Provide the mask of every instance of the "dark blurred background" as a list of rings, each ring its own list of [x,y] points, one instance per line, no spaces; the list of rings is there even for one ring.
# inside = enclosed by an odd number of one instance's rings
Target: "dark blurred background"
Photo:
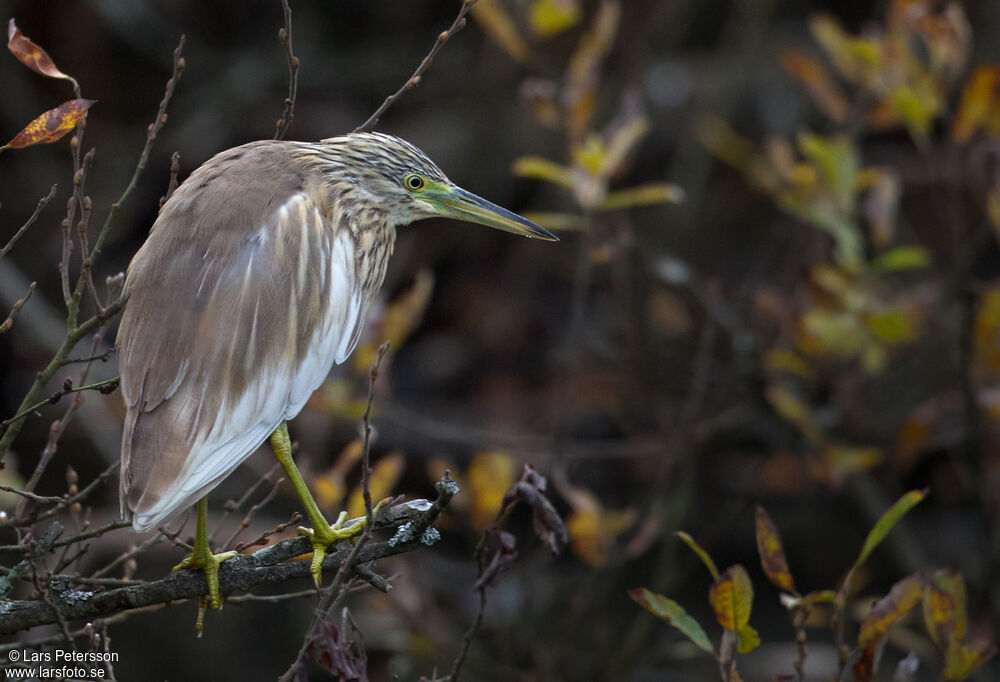
[[[885,36],[889,16],[911,5],[948,17],[944,3],[628,0],[622,2],[483,0],[477,12],[376,127],[417,144],[459,185],[562,231],[559,245],[539,244],[459,223],[429,220],[401,230],[386,285],[357,359],[340,369],[291,427],[305,471],[330,487],[324,503],[335,511],[358,472],[340,481],[335,463],[355,436],[372,352],[390,331],[398,337],[377,391],[375,455],[387,493],[429,498],[444,467],[452,468],[464,489],[443,522],[442,544],[379,566],[397,588],[387,595],[359,592],[349,604],[365,637],[372,679],[414,679],[447,669],[474,614],[475,542],[525,461],[549,478],[551,497],[570,524],[571,546],[555,558],[532,535],[529,514],[514,514],[507,522],[519,539],[519,559],[490,593],[486,617],[463,673],[468,680],[717,680],[716,662],[630,600],[626,591],[643,584],[680,602],[718,642],[719,628],[705,599],[712,578],[672,533],[691,532],[721,567],[742,563],[757,588],[751,621],[765,644],[739,662],[747,681],[793,673],[794,628],[761,569],[754,540],[754,504],[766,506],[780,529],[799,590],[836,589],[880,513],[908,489],[930,487],[929,497],[898,526],[855,579],[859,608],[848,610],[852,630],[867,604],[907,574],[954,567],[966,578],[970,634],[995,641],[1000,619],[1000,509],[998,306],[996,158],[1000,113],[964,141],[954,133],[962,89],[978,66],[1000,61],[1000,4],[961,3],[971,35],[954,39],[969,52],[953,73],[924,69],[940,102],[925,126],[899,99],[878,119],[880,91],[834,75],[850,109],[835,121],[787,66],[789,49],[836,70],[814,37],[816,13],[830,13],[850,35]],[[176,150],[182,178],[218,151],[273,134],[288,84],[280,2],[6,1],[2,7],[92,99],[83,148],[98,150],[88,181],[96,230],[129,180],[170,71],[172,50],[185,33],[185,71],[138,189],[122,210],[97,267],[98,282],[124,269],[154,220]],[[406,79],[458,10],[458,2],[295,2],[293,41],[301,66],[291,139],[315,140],[351,131]],[[0,412],[10,415],[65,333],[58,273],[61,218],[73,180],[66,137],[58,143],[0,154],[0,241],[6,242],[54,182],[58,196],[0,265],[3,314],[34,280],[39,287],[0,342]],[[312,597],[234,605],[208,615],[206,636],[194,639],[190,603],[136,616],[110,629],[119,680],[275,679],[293,659],[312,613]],[[121,397],[94,394],[69,428],[38,492],[61,495],[69,463],[86,482],[118,457]],[[862,242],[860,268],[833,254],[835,241],[814,210],[841,179],[797,134],[848,140],[861,167],[887,169],[896,184],[885,207],[867,199],[886,175],[849,177],[846,216]],[[36,76],[7,55],[0,62],[0,138],[7,140],[38,114],[73,97],[68,83]],[[889,680],[895,661],[913,650],[923,662],[918,679],[939,679],[942,657],[927,634],[918,610],[893,629],[880,671]],[[26,422],[4,475],[13,483],[31,474],[60,406]],[[837,656],[826,613],[815,614],[806,667],[809,679],[830,679]],[[258,453],[212,495],[217,512],[272,467],[269,453]],[[590,182],[599,194],[654,183],[660,199],[614,211],[586,198]],[[511,167],[529,154],[575,168],[568,190]],[[586,170],[629,125],[648,128],[605,173]],[[927,266],[886,274],[874,263],[900,245],[918,246]],[[136,575],[156,579],[181,557],[164,542],[141,556]],[[103,537],[83,563],[104,564],[137,539],[125,528]],[[285,488],[253,521],[258,532],[286,520],[298,503]],[[109,484],[90,502],[95,519],[117,514],[117,487]],[[586,42],[613,7],[615,13],[604,53]],[[91,372],[94,380],[115,375],[114,357]],[[990,662],[973,679],[997,679],[1000,669]],[[914,57],[935,63],[929,42]],[[379,320],[388,309],[404,323]]]

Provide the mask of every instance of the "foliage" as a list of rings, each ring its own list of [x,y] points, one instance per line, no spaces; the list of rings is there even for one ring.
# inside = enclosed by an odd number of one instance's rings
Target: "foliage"
[[[841,673],[847,660],[853,660],[853,680],[868,682],[874,678],[878,655],[889,628],[919,604],[923,603],[925,625],[929,634],[944,655],[944,679],[963,681],[996,652],[996,646],[983,638],[966,643],[965,592],[961,575],[950,569],[936,571],[929,579],[916,574],[896,582],[887,595],[873,604],[861,621],[854,653],[841,657]],[[750,577],[742,566],[734,565],[719,574],[709,554],[687,533],[677,533],[704,563],[715,580],[709,591],[708,600],[724,632],[718,655],[709,642],[702,627],[674,601],[643,588],[632,589],[628,594],[640,605],[678,630],[699,647],[719,659],[723,680],[739,679],[734,653],[748,654],[760,645],[761,639],[749,622],[754,591]],[[762,569],[770,582],[781,591],[780,602],[792,615],[800,651],[796,669],[800,671],[805,655],[805,624],[816,627],[813,617],[818,606],[832,603],[836,611],[827,621],[836,630],[839,647],[846,652],[842,627],[852,576],[905,514],[925,497],[925,491],[909,491],[886,511],[871,530],[855,563],[850,568],[839,590],[819,590],[802,595],[795,588],[778,529],[762,506],[756,507],[756,539]],[[735,638],[735,652],[726,643],[726,637]]]

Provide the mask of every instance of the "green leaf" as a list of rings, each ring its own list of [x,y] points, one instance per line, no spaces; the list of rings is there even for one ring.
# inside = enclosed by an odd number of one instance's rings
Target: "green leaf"
[[[927,267],[932,263],[932,256],[928,249],[917,246],[900,246],[888,251],[872,262],[872,268],[880,272],[896,272]]]
[[[719,572],[714,562],[707,552],[688,534],[682,531],[679,531],[674,534],[687,544],[692,550],[703,562],[715,580],[719,580]]]
[[[913,490],[906,493],[884,513],[869,533],[867,537],[861,552],[854,564],[855,568],[863,563],[903,516],[926,497],[928,490]]]
[[[676,602],[664,596],[652,592],[644,587],[629,590],[629,596],[640,605],[678,630],[695,644],[705,651],[714,655],[714,648],[700,624],[695,620]]]
[[[738,642],[737,651],[741,654],[747,654],[753,651],[760,645],[761,641],[760,637],[756,630],[747,623],[737,632]]]

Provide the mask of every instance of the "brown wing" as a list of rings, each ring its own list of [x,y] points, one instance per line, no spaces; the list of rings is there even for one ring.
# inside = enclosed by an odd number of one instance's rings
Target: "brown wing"
[[[148,239],[131,263],[126,283],[127,303],[118,336],[120,370],[127,411],[122,447],[121,501],[123,514],[132,513],[136,531],[152,529],[208,492],[261,444],[279,424],[298,412],[335,362],[350,353],[365,310],[354,281],[354,246],[347,230],[334,230],[308,195],[307,182],[294,177],[275,185],[288,158],[283,143],[254,143],[222,153],[194,172],[165,206]]]

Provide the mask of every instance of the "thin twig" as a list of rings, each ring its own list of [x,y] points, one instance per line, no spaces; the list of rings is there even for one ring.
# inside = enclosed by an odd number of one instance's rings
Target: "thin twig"
[[[6,519],[0,519],[0,528],[23,526],[50,518],[56,515],[63,509],[70,505],[83,500],[119,468],[117,460],[106,469],[78,493],[72,496],[64,498],[52,508],[36,515],[30,514],[26,517],[17,516]]]
[[[463,0],[458,14],[449,28],[439,34],[433,46],[404,84],[394,93],[386,98],[376,111],[362,124],[352,132],[361,132],[371,128],[378,123],[380,118],[397,99],[414,87],[420,82],[422,76],[438,53],[453,35],[465,26],[467,14],[475,4],[477,0]]]
[[[236,541],[241,533],[249,527],[253,517],[275,497],[278,491],[279,487],[284,481],[284,477],[278,477],[271,489],[259,502],[253,505],[227,541],[223,543],[223,547],[231,547]],[[265,534],[262,539],[266,540],[267,534]],[[250,544],[256,544],[256,541]]]
[[[99,382],[83,386],[75,387],[67,380],[67,386],[60,390],[54,393],[46,399],[28,407],[6,420],[0,422],[0,428],[6,427],[28,416],[32,413],[46,405],[57,403],[63,396],[90,390],[95,390],[105,394],[113,392],[118,386],[120,380],[119,376]]]
[[[59,496],[42,496],[7,485],[0,485],[0,491],[3,491],[15,494],[36,502],[46,504],[62,502],[64,498]],[[14,546],[8,546],[0,548],[1,549],[7,549]]]
[[[272,478],[280,467],[280,463],[275,463],[269,471],[262,476],[250,486],[238,500],[234,501],[230,500],[225,504],[224,509],[218,523],[209,538],[211,544],[214,539],[221,529],[225,522],[232,513],[239,510],[256,492],[260,486],[271,482]]]
[[[363,429],[362,462],[361,480],[366,517],[366,522],[369,527],[373,524],[372,502],[370,490],[370,478],[371,474],[370,457],[371,426],[370,421],[375,391],[375,385],[381,363],[391,344],[386,340],[378,350],[377,356],[370,369],[369,387],[366,407],[362,417]]]
[[[28,219],[15,233],[7,243],[0,250],[0,258],[5,257],[15,244],[31,225],[35,223],[44,207],[54,198],[58,185],[53,184],[48,194],[39,200],[33,213]]]
[[[169,200],[176,189],[178,185],[178,178],[180,170],[180,153],[175,150],[171,156],[171,163],[169,171],[169,177],[167,190],[165,194],[161,199],[159,203],[160,209]]]
[[[266,544],[269,538],[274,535],[284,532],[288,526],[297,523],[303,518],[302,514],[298,512],[294,512],[288,521],[279,524],[273,528],[264,532],[254,540],[249,542],[242,542],[235,546],[235,550],[241,552],[249,547]]]
[[[288,64],[289,83],[288,94],[284,101],[284,108],[280,117],[277,121],[274,139],[279,140],[283,139],[290,125],[294,119],[294,109],[297,93],[297,77],[299,66],[299,59],[293,54],[292,33],[292,13],[288,0],[281,0],[285,25],[278,31],[279,40],[285,52]]]
[[[13,325],[14,318],[21,309],[24,304],[29,300],[36,286],[37,282],[31,282],[25,295],[14,303],[10,312],[5,320],[0,325],[0,334],[7,332]]]
[[[362,478],[361,483],[365,505],[366,523],[364,531],[358,539],[347,558],[340,566],[331,584],[323,592],[312,621],[303,639],[302,645],[295,659],[283,675],[279,678],[279,682],[288,682],[294,678],[297,671],[303,663],[321,623],[327,619],[331,610],[336,607],[343,595],[347,575],[357,564],[358,556],[371,537],[375,525],[371,500],[369,475],[370,423],[370,415],[374,397],[375,383],[380,365],[391,344],[387,340],[380,347],[376,358],[371,367],[367,405],[363,417],[364,440],[362,454]]]
[[[63,366],[79,363],[90,363],[96,361],[106,362],[115,351],[115,348],[109,348],[108,350],[102,353],[79,358],[74,358],[68,359],[63,362]]]

